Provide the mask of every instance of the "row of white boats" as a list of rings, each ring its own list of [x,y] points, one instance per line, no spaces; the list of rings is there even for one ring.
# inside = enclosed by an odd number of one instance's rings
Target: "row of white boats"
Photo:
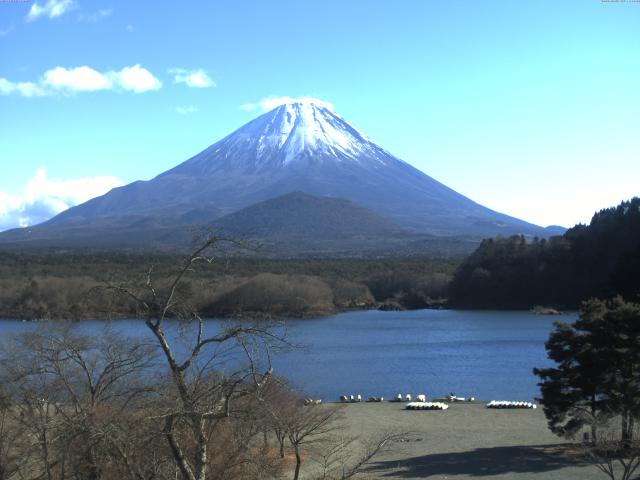
[[[411,402],[406,404],[405,408],[408,410],[447,410],[449,407],[449,405],[443,402],[423,402],[420,401],[416,402]]]
[[[522,401],[497,401],[493,400],[486,404],[486,408],[501,409],[535,409],[538,407],[534,403]]]
[[[434,399],[433,401],[427,401],[426,395],[422,394],[415,395],[415,402],[411,394],[404,395],[399,394],[394,398],[388,401],[393,402],[408,402],[404,407],[409,410],[445,410],[449,408],[449,403],[460,402],[471,402],[475,401],[475,397],[459,397],[452,394],[443,398]],[[486,404],[486,408],[497,409],[536,409],[537,407],[533,402],[519,401],[493,400]],[[340,403],[355,403],[362,402],[363,399],[361,395],[344,395],[340,396]],[[385,397],[369,397],[365,402],[383,402]]]
[[[499,409],[536,409],[537,407],[534,403],[522,401],[497,401],[493,400],[486,404],[486,408]],[[434,402],[419,401],[415,402],[408,402],[405,407],[408,410],[445,410],[449,408],[449,404],[442,402]]]
[[[442,398],[434,399],[435,402],[470,402],[475,401],[475,397],[459,397],[452,394]],[[341,403],[357,403],[363,401],[363,397],[359,394],[357,395],[341,395],[339,399]],[[394,398],[388,401],[393,402],[413,402],[413,397],[410,393],[405,395],[399,394]],[[425,394],[419,394],[415,396],[416,403],[417,402],[427,403],[427,399]],[[366,398],[366,402],[383,402],[385,397],[374,397],[376,396]]]

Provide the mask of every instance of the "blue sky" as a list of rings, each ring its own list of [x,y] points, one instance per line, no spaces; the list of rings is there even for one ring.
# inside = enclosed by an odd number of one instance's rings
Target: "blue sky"
[[[147,179],[187,159],[262,112],[240,108],[272,96],[312,96],[332,103],[339,114],[389,151],[456,190],[489,207],[543,225],[588,222],[594,211],[640,193],[640,3],[591,0],[569,1],[324,1],[320,2],[208,1],[171,2],[75,0],[0,2],[0,228],[31,223],[118,184]]]

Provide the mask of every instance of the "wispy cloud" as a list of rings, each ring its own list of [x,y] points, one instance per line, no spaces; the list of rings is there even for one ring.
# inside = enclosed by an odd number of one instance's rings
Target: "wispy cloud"
[[[131,32],[133,32],[135,29],[133,25],[128,25],[125,27],[126,31]]]
[[[8,35],[14,31],[15,31],[15,29],[13,25],[9,25],[8,27],[4,28],[0,28],[0,37],[3,37]]]
[[[69,94],[107,90],[125,91],[141,93],[162,88],[162,82],[146,69],[137,64],[130,67],[125,67],[118,71],[100,72],[87,66],[68,68],[58,66],[45,72],[37,82],[15,82],[0,77],[0,95],[8,95],[15,94],[27,97],[49,96],[59,94]]]
[[[42,17],[47,17],[51,19],[59,17],[72,10],[77,6],[73,0],[48,0],[44,3],[34,2],[29,11],[26,17],[26,21],[32,21]]]
[[[174,83],[183,83],[192,88],[207,88],[216,86],[214,80],[210,78],[206,72],[202,69],[188,70],[180,68],[169,69],[170,74],[174,75]]]
[[[187,105],[185,106],[179,106],[175,108],[176,113],[180,114],[181,115],[186,115],[198,112],[199,110],[196,106],[192,105]]]
[[[295,97],[283,96],[270,96],[254,103],[245,103],[240,106],[241,109],[247,111],[256,111],[254,110],[268,111],[284,104],[296,102],[301,103],[313,103],[333,111],[335,106],[331,103],[314,97],[307,96],[294,98]]]
[[[95,12],[85,13],[79,13],[77,16],[78,21],[82,22],[91,23],[95,23],[100,21],[112,15],[114,9],[102,9]]]
[[[0,77],[0,95],[7,95],[16,94],[25,97],[37,97],[47,95],[44,89],[41,85],[31,82],[12,82]]]
[[[107,192],[113,188],[123,185],[122,181],[111,175],[62,180],[62,179],[49,179],[45,169],[41,167],[36,172],[26,183],[19,194],[11,194],[0,190],[0,231],[12,228],[30,226],[47,220],[57,214],[71,207]]]

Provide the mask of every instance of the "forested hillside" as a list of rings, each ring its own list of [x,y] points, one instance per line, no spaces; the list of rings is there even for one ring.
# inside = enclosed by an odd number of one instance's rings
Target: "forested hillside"
[[[530,308],[536,305],[545,305],[567,308],[577,307],[581,301],[592,297],[607,298],[619,294],[630,300],[637,300],[640,292],[640,198],[636,197],[615,207],[602,210],[594,215],[589,225],[577,225],[562,236],[528,241],[522,236],[484,240],[475,252],[460,265],[450,286],[450,299],[453,306],[483,308]]]
[[[302,317],[321,316],[352,309],[381,308],[389,309],[418,308],[441,305],[458,260],[419,258],[391,259],[305,259],[223,258],[210,264],[196,266],[189,279],[184,281],[180,294],[189,300],[193,308],[208,316],[233,316],[246,317],[283,316]],[[143,285],[150,266],[160,286],[184,263],[181,256],[112,253],[24,254],[0,252],[0,318],[42,319],[46,318],[84,319],[111,316],[131,318],[135,313],[135,307],[126,302],[112,302],[111,296],[91,289],[96,286],[110,284],[126,284]]]

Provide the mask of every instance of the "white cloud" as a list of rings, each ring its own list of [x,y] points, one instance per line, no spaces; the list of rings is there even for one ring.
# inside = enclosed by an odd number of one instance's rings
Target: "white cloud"
[[[216,86],[215,82],[208,75],[203,69],[187,70],[179,68],[174,69],[170,69],[168,72],[174,75],[174,83],[184,83],[191,88],[207,88]]]
[[[247,103],[240,106],[241,109],[247,111],[254,111],[258,109],[265,111],[271,110],[283,104],[296,102],[301,103],[312,103],[328,109],[334,112],[334,106],[332,103],[313,97],[307,96],[295,98],[286,96],[279,97],[275,96],[269,96],[255,103]]]
[[[12,194],[0,191],[0,231],[17,227],[23,227],[40,223],[71,207],[107,192],[113,188],[123,185],[121,181],[113,176],[105,176],[87,177],[69,180],[49,179],[44,168],[39,168],[22,188],[20,194]]]
[[[79,13],[77,16],[78,21],[90,23],[95,23],[100,21],[108,17],[113,13],[113,9],[102,9],[95,12],[87,13]]]
[[[0,77],[0,95],[6,95],[15,94],[27,97],[44,96],[60,94],[69,94],[105,90],[121,90],[140,93],[161,88],[163,83],[149,71],[137,64],[130,67],[125,67],[119,71],[110,71],[102,73],[88,66],[84,66],[72,68],[56,67],[45,72],[38,82],[14,82]]]
[[[110,72],[106,74],[113,78],[115,83],[125,90],[132,91],[136,93],[140,93],[152,90],[157,90],[162,87],[162,82],[147,70],[138,64],[131,67],[126,67],[118,72]]]
[[[129,32],[133,32],[134,30],[134,26],[132,25],[128,25],[124,28]]]
[[[200,110],[198,108],[192,105],[187,105],[185,106],[179,106],[175,108],[176,113],[180,114],[181,115],[185,115],[197,112]]]
[[[35,20],[40,17],[45,16],[52,19],[60,16],[75,8],[75,4],[73,0],[47,0],[43,5],[36,2],[32,5],[27,15],[26,20],[31,21]]]
[[[113,83],[109,77],[87,66],[78,67],[67,69],[60,66],[45,72],[41,83],[55,90],[63,90],[69,92],[74,92],[93,91],[109,89],[113,88]]]

